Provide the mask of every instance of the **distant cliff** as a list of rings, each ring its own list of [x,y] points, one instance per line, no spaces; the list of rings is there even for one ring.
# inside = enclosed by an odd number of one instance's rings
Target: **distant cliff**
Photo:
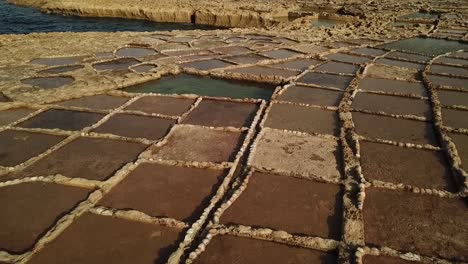
[[[113,17],[122,18],[141,19],[159,22],[176,22],[191,23],[223,27],[264,27],[273,25],[277,22],[272,17],[287,14],[287,10],[283,4],[273,3],[274,9],[266,1],[264,5],[255,2],[256,5],[249,4],[249,1],[236,1],[224,3],[213,3],[213,1],[202,1],[160,0],[156,1],[142,0],[143,1],[131,0],[126,1],[120,0],[83,0],[79,1],[61,0],[8,0],[9,2],[20,5],[35,7],[40,9],[45,12],[49,12],[60,13],[66,15],[73,15],[95,17]]]

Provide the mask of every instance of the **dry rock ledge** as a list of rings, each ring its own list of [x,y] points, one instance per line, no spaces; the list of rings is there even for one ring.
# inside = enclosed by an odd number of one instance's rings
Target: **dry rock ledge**
[[[44,12],[59,13],[65,15],[72,15],[94,17],[106,17],[140,19],[159,22],[192,23],[202,25],[208,25],[223,28],[246,28],[262,30],[266,33],[275,33],[295,38],[305,38],[319,40],[330,38],[342,40],[346,38],[374,38],[378,36],[387,38],[408,37],[415,34],[425,34],[434,29],[434,21],[423,20],[400,27],[391,26],[393,22],[400,21],[402,16],[421,11],[441,14],[446,13],[460,13],[460,6],[466,6],[466,1],[455,1],[448,3],[442,3],[435,1],[396,1],[392,0],[380,1],[378,5],[372,1],[355,0],[349,1],[332,1],[328,0],[312,1],[298,0],[294,1],[282,0],[275,1],[259,0],[226,1],[192,0],[180,0],[176,1],[166,0],[155,1],[123,0],[86,0],[82,1],[60,0],[6,0],[10,2],[19,5],[34,7]],[[320,18],[343,21],[332,28],[311,27],[311,23]],[[463,20],[448,16],[439,23],[464,24]]]
[[[125,17],[167,22],[187,22],[237,28],[163,32],[67,32],[0,35],[0,223],[0,263],[267,263],[341,263],[346,264],[403,263],[413,264],[468,263],[468,125],[466,117],[468,112],[468,31],[467,0],[384,0],[380,1],[244,0],[140,0],[11,0],[15,3],[35,7],[44,11],[87,16]],[[229,95],[233,88],[219,88],[214,96],[195,86],[194,91],[135,90],[135,85],[153,81],[161,82],[191,74],[190,85],[201,79],[205,86],[209,77],[257,82],[249,91],[267,89],[267,95]],[[310,25],[319,17],[345,21],[329,28]],[[394,41],[417,43],[408,48],[401,48]],[[278,18],[298,14],[292,21]]]
[[[275,1],[275,3],[268,3],[268,1],[258,1],[264,3],[258,4],[253,2],[246,5],[242,2],[237,2],[231,1],[227,2],[207,1],[170,1],[166,0],[158,1],[124,1],[119,0],[115,1],[96,0],[86,1],[65,1],[31,0],[13,0],[12,3],[39,8],[43,11],[62,13],[60,14],[99,17],[112,17],[138,19],[142,19],[160,22],[192,23],[222,27],[260,27],[269,26],[275,24],[274,16],[287,16],[288,10],[292,9],[290,4],[285,3],[288,1]]]

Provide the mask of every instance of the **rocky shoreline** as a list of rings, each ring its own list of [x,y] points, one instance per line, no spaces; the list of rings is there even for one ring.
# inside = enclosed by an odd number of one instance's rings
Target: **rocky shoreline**
[[[264,27],[271,26],[278,23],[273,18],[273,16],[287,16],[288,10],[283,7],[274,12],[268,11],[260,11],[245,9],[235,5],[229,6],[213,6],[209,1],[201,2],[194,1],[187,4],[180,4],[169,1],[158,1],[157,3],[149,1],[143,3],[136,1],[133,4],[125,1],[118,1],[111,3],[107,1],[54,1],[20,0],[14,0],[10,3],[38,8],[45,12],[52,12],[67,15],[87,16],[96,17],[112,17],[117,18],[140,19],[159,22],[191,23],[221,27]]]
[[[292,2],[288,1],[188,1],[86,0],[78,2],[63,0],[11,0],[11,2],[69,15],[135,18],[163,22],[186,22],[231,28],[212,30],[98,33],[36,33],[24,35],[0,35],[0,125],[0,141],[6,148],[0,150],[0,190],[2,206],[19,218],[0,216],[0,263],[51,263],[51,259],[122,263],[271,263],[275,262],[367,264],[384,263],[418,264],[467,262],[468,134],[468,19],[465,1],[357,1]],[[26,230],[31,218],[42,220],[42,224]],[[325,19],[331,26],[311,26],[318,19]],[[266,88],[269,94],[254,93]],[[47,197],[40,192],[57,193]]]

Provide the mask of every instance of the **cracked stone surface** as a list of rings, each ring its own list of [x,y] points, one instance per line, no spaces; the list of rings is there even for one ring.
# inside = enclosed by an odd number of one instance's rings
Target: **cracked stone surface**
[[[366,70],[366,76],[379,78],[390,79],[396,76],[401,79],[409,81],[414,81],[420,79],[420,76],[418,70],[388,65],[380,64],[374,64],[369,66]]]
[[[33,78],[28,78],[21,80],[22,83],[30,86],[35,88],[48,89],[53,89],[66,85],[73,83],[74,79],[70,77],[31,77]]]
[[[10,2],[70,16],[117,17],[216,26],[205,30],[130,32],[65,32],[0,36],[0,169],[0,263],[341,263],[345,264],[390,263],[467,263],[468,118],[467,49],[466,1],[341,1],[241,0],[237,1],[57,0],[14,0]],[[329,27],[312,26],[327,21],[340,20]]]
[[[278,130],[265,129],[258,141],[257,150],[253,153],[252,166],[260,168],[266,168],[300,174],[300,175],[321,177],[332,180],[340,178],[340,171],[337,159],[341,158],[340,157],[337,143],[335,139],[323,138],[315,136],[303,135],[298,135],[282,132]]]
[[[393,94],[409,95],[426,96],[427,94],[426,90],[423,83],[413,82],[408,82],[397,80],[388,79],[370,78],[364,78],[359,85],[359,89],[367,91],[375,91],[388,93]]]

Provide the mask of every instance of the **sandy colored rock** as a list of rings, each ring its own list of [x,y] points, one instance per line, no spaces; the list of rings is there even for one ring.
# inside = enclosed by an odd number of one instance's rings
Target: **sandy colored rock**
[[[468,225],[465,220],[468,215],[465,204],[462,200],[442,198],[434,196],[374,188],[366,189],[367,194],[364,209],[365,237],[366,243],[388,247],[406,252],[413,252],[425,255],[467,261],[468,253],[466,244],[468,240]]]
[[[195,109],[191,118],[196,127],[184,125],[185,113],[195,101],[194,97],[175,100],[173,94],[195,94],[203,96],[264,99],[269,107],[273,88],[260,89],[255,85],[228,85],[212,81],[207,77],[245,79],[281,85],[275,97],[299,108],[298,103],[338,107],[342,132],[338,140],[326,132],[332,122],[324,121],[318,115],[286,109],[273,125],[295,129],[324,129],[326,136],[311,137],[298,133],[281,132],[259,126],[252,129],[239,163],[232,164],[233,179],[228,179],[213,203],[213,212],[199,217],[219,179],[206,172],[207,168],[184,173],[151,168],[134,176],[122,174],[105,183],[105,190],[113,190],[109,205],[119,207],[118,215],[141,221],[144,214],[129,210],[137,209],[158,217],[165,216],[177,218],[160,220],[166,225],[180,219],[191,223],[197,221],[182,243],[183,231],[116,218],[92,215],[85,221],[76,215],[70,218],[71,226],[50,243],[34,253],[32,262],[46,263],[81,262],[94,263],[111,262],[162,263],[178,247],[170,263],[184,262],[200,252],[193,249],[207,249],[198,257],[200,262],[309,263],[335,263],[337,250],[343,263],[355,263],[356,245],[378,246],[382,244],[405,253],[439,257],[451,262],[465,258],[464,245],[457,236],[464,235],[464,208],[458,206],[457,194],[427,191],[423,202],[408,201],[406,188],[393,190],[397,199],[385,194],[380,202],[372,192],[374,183],[387,192],[398,183],[453,191],[467,186],[445,184],[445,168],[459,160],[441,144],[441,151],[427,151],[406,143],[406,148],[384,144],[374,149],[356,141],[355,132],[363,137],[439,146],[435,136],[453,129],[436,126],[433,119],[426,122],[380,116],[362,117],[348,112],[359,103],[367,110],[380,109],[392,113],[424,115],[421,105],[413,98],[373,95],[364,102],[355,89],[414,97],[429,96],[426,90],[437,93],[442,103],[443,125],[451,121],[444,113],[446,106],[463,105],[461,91],[467,91],[466,79],[446,75],[466,75],[466,48],[465,40],[467,31],[462,2],[394,0],[364,3],[360,1],[334,1],[246,0],[232,1],[184,0],[180,1],[114,0],[12,0],[15,2],[66,15],[133,18],[165,22],[180,22],[244,28],[154,32],[65,32],[0,36],[0,109],[23,107],[46,110],[50,103],[64,103],[103,113],[120,106],[136,93],[166,93],[171,97],[147,97],[138,100],[125,110],[133,111],[130,119],[117,122],[106,131],[122,135],[148,137],[161,130],[140,112],[180,117],[182,133],[177,131],[156,148],[152,157],[145,153],[141,158],[162,159],[175,166],[173,159],[201,166],[198,161],[231,162],[247,132],[227,132],[218,126],[241,126],[244,113],[209,108],[202,115]],[[121,141],[111,136],[93,133],[93,138],[81,138],[66,145],[25,168],[0,168],[3,180],[55,173],[94,180],[105,180],[128,162],[133,162],[148,145]],[[234,206],[240,207],[232,217],[241,217],[248,209],[266,202],[247,216],[274,228],[283,228],[302,236],[293,238],[285,232],[270,232],[257,225],[254,230],[244,227],[233,228],[231,232],[267,239],[274,238],[276,242],[215,236],[211,243],[203,239],[218,218],[220,199],[238,188],[238,178],[252,165],[284,174],[280,180],[251,181]],[[30,139],[6,137],[8,151],[0,157],[14,165],[38,155],[56,143],[46,138],[37,144]],[[370,174],[390,184],[371,182],[362,193],[356,194],[359,149],[364,178]],[[185,76],[201,71],[205,77],[183,78],[168,89],[132,89],[136,86],[154,85],[165,82],[169,76]],[[90,120],[70,120],[54,116],[43,124],[61,123],[60,129],[81,129]],[[369,203],[382,211],[375,214],[383,221],[362,225],[361,204],[366,215]],[[465,134],[450,134],[465,168]],[[342,227],[334,215],[330,216],[335,196],[343,197]],[[322,62],[321,70],[350,74],[369,63],[363,75],[358,72],[356,77],[313,72],[313,67]],[[342,186],[313,182],[314,176],[336,181],[344,167]],[[445,195],[448,202],[427,206],[426,196],[436,200]],[[442,54],[431,67],[429,74],[420,72],[436,54]],[[374,262],[399,262],[398,258],[379,256]],[[328,19],[341,21],[330,27],[316,27]],[[8,255],[0,254],[0,262],[16,263]],[[334,238],[341,242],[303,236],[308,234]],[[450,115],[457,127],[463,120],[461,115]],[[280,208],[267,217],[260,217],[274,206]],[[68,184],[93,184],[73,178]],[[330,186],[345,190],[345,195],[335,193]],[[438,107],[437,96],[431,96],[432,107]],[[383,237],[375,243],[364,241],[364,235],[368,239]],[[218,233],[225,233],[223,226],[214,226]],[[93,213],[111,213],[94,207]],[[317,88],[293,86],[296,82]],[[258,113],[262,125],[267,115]],[[29,178],[28,181],[47,181],[43,178]],[[46,132],[70,134],[70,130]],[[203,128],[199,125],[214,125],[216,129]],[[389,228],[379,228],[379,223],[387,223]],[[124,113],[113,113],[113,118],[122,117]],[[447,97],[447,89],[458,90]],[[410,234],[418,239],[404,241]],[[288,217],[287,210],[300,217]],[[46,179],[62,180],[60,175]],[[382,255],[394,254],[384,249]],[[317,198],[312,191],[321,192]],[[229,238],[242,242],[225,241]],[[305,247],[319,248],[320,252]]]
[[[32,60],[31,63],[36,64],[38,64],[48,66],[68,65],[71,65],[80,63],[86,57],[80,56],[73,56],[69,57],[64,57],[44,58],[40,58]]]
[[[266,128],[261,132],[259,141],[255,151],[252,155],[251,162],[254,167],[263,168],[269,168],[275,170],[284,171],[306,176],[316,177],[320,177],[332,180],[336,180],[340,178],[339,160],[340,158],[337,141],[332,139],[303,135],[298,135],[279,131]]]
[[[38,77],[28,78],[21,80],[22,83],[31,86],[32,88],[41,89],[53,89],[68,85],[72,83],[73,83],[74,79],[70,77],[62,77],[58,76],[60,77]]]

